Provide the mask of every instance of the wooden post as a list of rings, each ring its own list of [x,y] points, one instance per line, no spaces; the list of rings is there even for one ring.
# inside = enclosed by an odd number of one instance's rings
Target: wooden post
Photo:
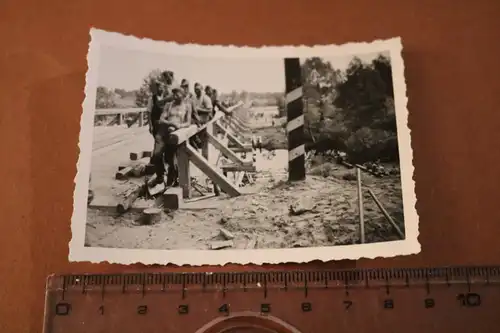
[[[207,132],[202,133],[203,139],[201,150],[201,153],[204,158],[208,161],[209,157],[209,149],[208,136],[208,132],[209,131],[203,130]]]
[[[405,239],[405,235],[400,229],[395,222],[390,216],[380,202],[376,197],[374,193],[371,189],[367,189],[370,195],[380,210],[387,220],[392,226],[394,228],[398,235],[401,239]]]
[[[143,127],[144,125],[144,114],[141,110],[139,113],[138,120],[138,125],[139,127]]]
[[[148,208],[143,211],[142,219],[142,223],[145,225],[150,225],[158,223],[161,219],[161,215],[162,211],[160,208],[152,207]]]
[[[305,180],[305,149],[304,126],[303,101],[302,99],[303,95],[301,72],[301,67],[299,58],[287,58],[284,60],[285,66],[286,96],[288,148],[289,152],[288,163],[289,181]]]
[[[188,142],[185,142],[178,146],[177,155],[178,166],[179,176],[179,184],[182,188],[183,192],[183,198],[191,198],[191,186],[190,167],[190,163],[189,158],[187,152],[187,148]]]
[[[208,162],[211,166],[213,164],[210,158],[214,158],[213,154],[210,154],[210,144],[214,145],[214,142],[210,139],[214,139],[214,129],[213,122],[208,122],[206,128],[206,136],[203,145],[202,152],[203,156],[207,159]],[[214,181],[213,186],[213,191],[215,196],[220,196],[220,190],[216,183]],[[217,169],[217,165],[213,165],[216,167]],[[215,140],[217,141],[216,137]]]
[[[357,187],[358,197],[358,209],[359,213],[360,231],[360,238],[361,244],[365,244],[365,232],[364,217],[363,196],[361,182],[361,172],[359,168],[356,168]]]

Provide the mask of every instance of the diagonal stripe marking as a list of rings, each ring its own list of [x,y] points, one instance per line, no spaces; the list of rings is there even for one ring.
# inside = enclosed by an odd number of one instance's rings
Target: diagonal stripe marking
[[[305,119],[303,114],[298,117],[294,119],[287,123],[286,129],[288,133],[299,127],[304,125]]]
[[[287,104],[292,102],[302,97],[303,93],[303,89],[302,87],[303,86],[299,87],[286,94],[286,102]]]
[[[305,145],[301,145],[289,151],[288,158],[289,161],[291,161],[300,156],[305,154]]]

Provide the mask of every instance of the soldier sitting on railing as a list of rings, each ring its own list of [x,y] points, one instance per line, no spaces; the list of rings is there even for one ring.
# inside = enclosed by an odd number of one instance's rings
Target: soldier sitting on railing
[[[176,154],[178,145],[169,143],[170,135],[178,129],[189,127],[191,124],[192,105],[186,102],[183,89],[179,87],[172,88],[173,97],[173,101],[166,104],[158,122],[158,131],[155,137],[155,148],[153,152],[152,161],[155,167],[156,177],[155,183],[158,184],[164,181],[165,166],[163,160],[168,165],[167,186],[178,186],[178,168]]]

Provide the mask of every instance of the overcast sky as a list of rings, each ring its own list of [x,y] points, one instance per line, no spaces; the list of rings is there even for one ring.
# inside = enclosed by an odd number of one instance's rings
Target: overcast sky
[[[196,82],[211,86],[224,93],[244,90],[251,92],[280,92],[285,90],[284,63],[283,59],[271,58],[267,59],[229,58],[211,58],[200,56],[196,57],[176,56],[140,51],[121,49],[101,45],[101,54],[99,69],[98,85],[110,88],[120,88],[128,90],[138,89],[144,77],[153,69],[172,70],[175,74],[177,80],[188,79],[192,85]],[[335,69],[345,70],[353,57],[323,57],[324,60],[330,61]],[[362,61],[371,62],[380,53],[356,54]]]

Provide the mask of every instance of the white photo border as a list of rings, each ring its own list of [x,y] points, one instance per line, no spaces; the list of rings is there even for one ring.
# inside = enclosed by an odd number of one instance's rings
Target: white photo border
[[[415,207],[416,199],[413,175],[414,171],[410,132],[408,125],[407,100],[401,37],[367,43],[360,42],[337,45],[299,46],[279,46],[247,47],[213,45],[179,44],[172,42],[157,41],[91,28],[90,33],[91,39],[87,56],[88,66],[86,77],[85,96],[80,124],[79,145],[80,150],[75,181],[73,212],[71,220],[72,239],[69,243],[69,261],[105,262],[123,264],[132,264],[136,263],[151,264],[199,265],[252,264],[304,263],[316,260],[325,261],[336,260],[385,257],[416,254],[420,252],[421,247],[418,241],[419,229],[419,217]],[[132,249],[85,247],[87,208],[87,199],[91,164],[94,111],[101,45],[148,52],[206,57],[235,57],[268,58],[337,56],[389,51],[392,68],[399,151],[405,227],[405,240],[367,244],[321,247],[278,249],[214,250],[174,250]]]

